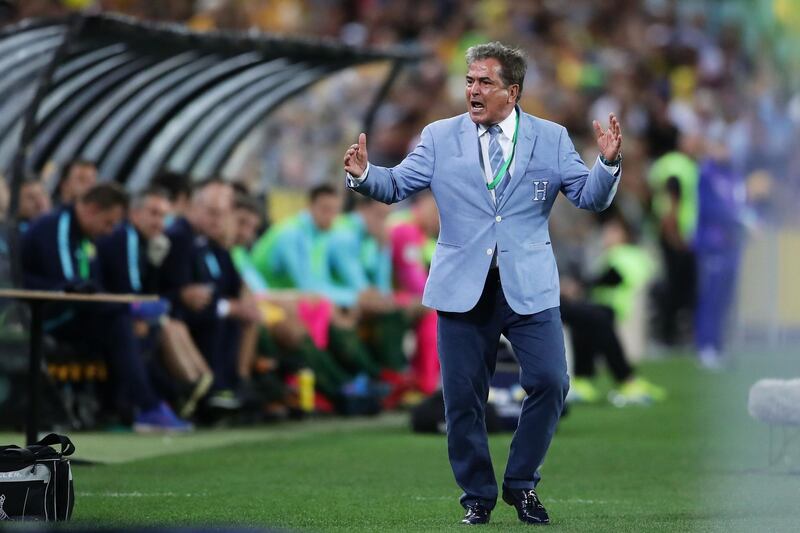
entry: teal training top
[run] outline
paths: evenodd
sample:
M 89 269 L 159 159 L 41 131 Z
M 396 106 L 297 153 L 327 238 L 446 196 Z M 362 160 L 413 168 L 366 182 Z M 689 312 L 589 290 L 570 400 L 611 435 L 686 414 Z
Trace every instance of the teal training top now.
M 355 304 L 358 296 L 353 291 L 336 284 L 332 277 L 330 246 L 330 232 L 321 230 L 316 227 L 308 211 L 303 211 L 297 215 L 273 226 L 256 242 L 251 251 L 251 258 L 256 269 L 265 279 L 269 287 L 276 289 L 291 288 L 321 294 L 338 305 L 348 307 Z
M 364 220 L 359 213 L 349 213 L 339 218 L 331 233 L 330 242 L 331 263 L 333 270 L 333 277 L 336 283 L 357 293 L 370 287 L 374 287 L 386 294 L 390 294 L 392 290 L 392 275 L 391 252 L 388 246 L 382 245 L 368 233 Z

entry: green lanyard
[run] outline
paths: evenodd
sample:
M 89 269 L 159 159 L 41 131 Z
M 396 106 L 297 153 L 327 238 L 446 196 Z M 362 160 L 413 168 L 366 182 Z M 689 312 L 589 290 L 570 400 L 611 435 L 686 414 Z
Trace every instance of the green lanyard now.
M 517 114 L 514 134 L 512 140 L 512 150 L 510 156 L 499 169 L 492 182 L 487 184 L 487 189 L 491 191 L 497 187 L 506 174 L 515 154 L 520 120 L 519 114 L 518 116 Z
M 90 276 L 90 259 L 94 254 L 93 245 L 88 239 L 81 239 L 80 247 L 76 252 L 76 256 L 78 263 L 79 276 L 84 280 L 88 280 Z

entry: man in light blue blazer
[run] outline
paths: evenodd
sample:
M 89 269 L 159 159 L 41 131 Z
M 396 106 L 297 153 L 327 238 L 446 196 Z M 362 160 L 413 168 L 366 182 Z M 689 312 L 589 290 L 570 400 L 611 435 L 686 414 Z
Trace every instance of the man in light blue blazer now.
M 440 212 L 441 228 L 422 303 L 439 311 L 438 338 L 446 412 L 449 458 L 457 482 L 464 492 L 460 501 L 465 510 L 464 524 L 487 524 L 498 495 L 483 415 L 501 333 L 510 341 L 521 366 L 520 382 L 527 394 L 512 443 L 503 483 L 503 501 L 515 507 L 520 521 L 533 524 L 549 523 L 549 518 L 535 491 L 541 466 L 555 430 L 569 386 L 559 308 L 559 281 L 548 230 L 549 213 L 559 191 L 580 208 L 596 211 L 606 210 L 614 197 L 621 174 L 621 128 L 614 114 L 610 115 L 607 131 L 595 120 L 593 124 L 601 156 L 590 171 L 578 155 L 564 127 L 524 113 L 518 105 L 526 69 L 526 58 L 521 51 L 495 42 L 471 47 L 467 52 L 466 101 L 469 112 L 425 126 L 418 147 L 393 169 L 369 165 L 365 133 L 345 152 L 344 161 L 348 187 L 386 203 L 398 202 L 425 188 L 431 188 Z

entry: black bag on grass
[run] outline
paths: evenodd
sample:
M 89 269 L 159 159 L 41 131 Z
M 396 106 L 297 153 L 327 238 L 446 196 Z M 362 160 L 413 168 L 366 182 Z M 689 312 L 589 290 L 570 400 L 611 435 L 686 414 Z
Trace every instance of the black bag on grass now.
M 26 448 L 22 448 L 13 445 L 0 447 L 0 521 L 63 521 L 70 519 L 74 503 L 74 491 L 70 461 L 65 458 L 73 453 L 75 448 L 68 437 L 55 434 L 49 434 L 38 442 Z M 61 444 L 60 452 L 49 446 Z

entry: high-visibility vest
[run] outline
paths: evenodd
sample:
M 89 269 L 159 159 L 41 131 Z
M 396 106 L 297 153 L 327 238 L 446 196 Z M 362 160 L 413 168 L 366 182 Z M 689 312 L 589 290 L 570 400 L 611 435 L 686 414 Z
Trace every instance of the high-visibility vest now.
M 677 218 L 679 230 L 684 240 L 688 242 L 692 240 L 696 229 L 698 214 L 698 194 L 699 172 L 697 163 L 688 156 L 680 152 L 674 151 L 663 155 L 654 162 L 650 170 L 649 177 L 650 186 L 653 190 L 653 209 L 658 219 L 663 219 L 669 210 L 670 204 L 669 194 L 666 189 L 667 180 L 674 176 L 680 185 L 681 197 Z
M 654 265 L 649 255 L 641 247 L 630 244 L 624 244 L 611 247 L 604 255 L 602 261 L 605 267 L 603 271 L 613 268 L 622 278 L 620 283 L 614 286 L 598 286 L 592 289 L 590 294 L 592 302 L 608 306 L 614 311 L 615 317 L 618 321 L 623 321 L 629 316 L 634 303 L 636 292 L 651 279 Z

